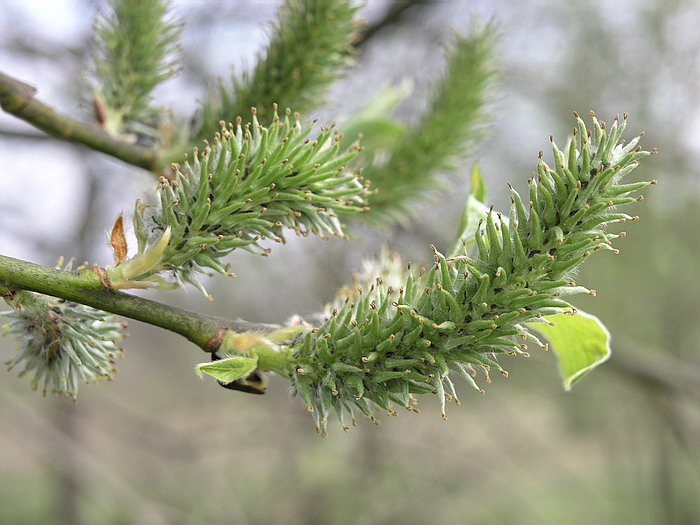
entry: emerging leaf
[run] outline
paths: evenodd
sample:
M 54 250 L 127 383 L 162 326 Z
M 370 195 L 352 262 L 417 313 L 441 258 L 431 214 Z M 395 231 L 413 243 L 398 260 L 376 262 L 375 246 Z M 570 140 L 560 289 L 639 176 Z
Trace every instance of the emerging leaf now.
M 114 223 L 110 236 L 110 244 L 113 250 L 115 262 L 114 267 L 119 266 L 126 258 L 128 249 L 126 238 L 124 233 L 123 218 L 121 214 Z
M 560 314 L 547 317 L 547 321 L 554 323 L 532 323 L 527 325 L 538 332 L 548 340 L 559 359 L 559 367 L 563 380 L 563 387 L 568 391 L 573 385 L 594 368 L 606 361 L 610 355 L 610 334 L 601 321 L 596 317 L 579 310 L 575 316 Z
M 235 356 L 210 362 L 200 363 L 196 365 L 195 370 L 198 375 L 206 374 L 224 383 L 230 382 L 247 376 L 255 370 L 257 366 L 258 358 L 254 357 Z
M 474 236 L 480 220 L 488 212 L 488 208 L 485 203 L 486 195 L 486 183 L 480 172 L 478 164 L 474 164 L 471 173 L 471 189 L 458 226 L 456 238 L 449 253 L 455 255 L 468 249 L 474 241 Z

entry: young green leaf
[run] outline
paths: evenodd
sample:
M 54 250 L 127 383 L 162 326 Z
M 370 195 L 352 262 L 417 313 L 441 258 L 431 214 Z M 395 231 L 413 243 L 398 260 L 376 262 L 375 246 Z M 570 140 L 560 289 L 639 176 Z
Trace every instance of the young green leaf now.
M 343 122 L 344 136 L 341 143 L 341 147 L 349 147 L 360 135 L 363 147 L 374 156 L 385 156 L 402 137 L 407 127 L 392 116 L 398 105 L 411 94 L 411 85 L 407 81 L 397 85 L 387 85 L 380 88 L 372 98 L 363 106 L 352 114 L 351 118 Z M 369 159 L 365 159 L 365 163 L 373 163 Z
M 610 333 L 601 321 L 596 317 L 579 310 L 576 315 L 557 314 L 546 318 L 548 322 L 531 323 L 527 325 L 547 339 L 558 357 L 559 367 L 563 380 L 564 389 L 568 391 L 572 386 L 593 369 L 607 360 L 610 355 Z
M 252 357 L 236 356 L 210 362 L 200 363 L 195 366 L 195 370 L 198 375 L 206 374 L 224 383 L 230 382 L 247 376 L 256 369 L 258 361 L 258 357 Z
M 471 189 L 457 229 L 457 235 L 449 252 L 450 255 L 456 255 L 469 249 L 470 245 L 474 242 L 474 236 L 480 220 L 484 217 L 488 210 L 488 208 L 485 203 L 486 195 L 486 184 L 484 179 L 480 172 L 478 162 L 472 166 L 471 175 Z

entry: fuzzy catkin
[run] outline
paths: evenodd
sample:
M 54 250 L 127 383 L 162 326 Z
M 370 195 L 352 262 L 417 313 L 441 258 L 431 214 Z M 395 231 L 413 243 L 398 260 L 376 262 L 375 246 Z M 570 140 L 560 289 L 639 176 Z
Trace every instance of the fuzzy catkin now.
M 122 356 L 120 345 L 125 324 L 117 320 L 115 316 L 90 307 L 27 291 L 18 291 L 5 299 L 13 309 L 2 314 L 10 320 L 3 328 L 6 333 L 16 335 L 21 345 L 14 357 L 5 363 L 9 371 L 22 364 L 21 377 L 33 372 L 32 388 L 37 389 L 41 384 L 44 396 L 49 392 L 76 400 L 80 384 L 97 382 L 101 380 L 111 380 L 116 370 L 114 366 L 116 359 Z
M 613 209 L 641 198 L 628 195 L 656 181 L 621 185 L 620 180 L 638 165 L 638 159 L 651 153 L 637 148 L 638 137 L 626 144 L 619 142 L 627 120 L 616 117 L 609 129 L 592 114 L 593 125 L 590 133 L 578 115 L 576 133 L 563 152 L 552 142 L 554 164 L 551 168 L 540 157 L 536 173 L 529 181 L 529 193 L 526 201 L 511 187 L 513 202 L 509 219 L 491 209 L 476 227 L 473 255 L 465 250 L 447 257 L 434 249 L 435 264 L 426 271 L 398 270 L 396 261 L 386 257 L 375 275 L 367 274 L 357 282 L 354 290 L 333 306 L 325 324 L 309 333 L 296 350 L 296 366 L 291 375 L 293 387 L 313 414 L 319 432 L 325 434 L 328 417 L 334 411 L 346 429 L 345 417 L 358 411 L 376 421 L 374 413 L 377 408 L 392 414 L 396 405 L 415 411 L 415 394 L 436 393 L 445 418 L 445 400 L 458 400 L 452 379 L 455 372 L 481 392 L 473 377 L 480 370 L 488 382 L 491 368 L 506 374 L 494 356 L 526 354 L 527 342 L 542 343 L 523 325 L 557 313 L 576 313 L 564 296 L 590 291 L 571 282 L 570 275 L 591 253 L 602 248 L 613 250 L 610 243 L 617 235 L 604 233 L 607 224 L 637 219 Z M 386 285 L 388 272 L 401 285 Z

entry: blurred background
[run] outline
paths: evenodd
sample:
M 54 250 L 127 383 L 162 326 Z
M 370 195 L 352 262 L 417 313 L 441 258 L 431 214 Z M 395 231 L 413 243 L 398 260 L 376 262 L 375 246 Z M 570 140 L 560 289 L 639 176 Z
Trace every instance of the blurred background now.
M 700 360 L 698 356 L 700 284 L 696 274 L 700 257 L 700 165 L 693 159 L 700 154 L 700 6 L 695 0 L 473 1 L 408 2 L 369 0 L 361 13 L 372 29 L 360 49 L 358 64 L 334 90 L 319 116 L 340 122 L 385 83 L 411 79 L 415 95 L 401 110 L 409 119 L 441 68 L 442 47 L 450 41 L 452 28 L 466 33 L 475 21 L 496 21 L 500 33 L 497 56 L 500 80 L 488 137 L 464 166 L 462 179 L 451 194 L 421 208 L 416 222 L 387 233 L 358 229 L 352 242 L 291 238 L 265 259 L 238 252 L 230 259 L 238 277 L 210 282 L 217 302 L 209 303 L 195 290 L 162 294 L 157 299 L 190 309 L 261 322 L 280 322 L 292 315 L 318 312 L 366 255 L 376 253 L 386 239 L 410 261 L 430 261 L 429 243 L 446 249 L 469 190 L 466 174 L 477 159 L 489 184 L 489 200 L 502 210 L 510 205 L 506 180 L 521 190 L 553 133 L 561 145 L 573 126 L 572 110 L 585 115 L 592 108 L 605 121 L 622 112 L 630 113 L 628 138 L 645 129 L 644 148 L 656 146 L 661 154 L 647 159 L 633 177 L 659 180 L 633 212 L 643 220 L 625 225 L 629 236 L 617 242 L 621 254 L 600 253 L 585 265 L 577 282 L 598 290 L 597 298 L 576 298 L 575 305 L 603 319 L 613 335 L 613 357 L 568 393 L 563 392 L 553 353 L 536 352 L 530 359 L 505 358 L 510 378 L 495 377 L 485 396 L 472 395 L 463 383 L 462 408 L 451 407 L 448 421 L 442 421 L 434 398 L 421 400 L 422 413 L 385 417 L 379 429 L 365 419 L 347 434 L 333 424 L 326 440 L 314 434 L 312 420 L 283 380 L 274 380 L 264 397 L 232 392 L 197 378 L 192 367 L 204 357 L 194 346 L 172 334 L 132 321 L 115 383 L 83 387 L 78 405 L 66 399 L 43 398 L 13 372 L 0 378 L 0 523 L 15 524 L 243 524 L 591 524 L 700 524 Z M 106 264 L 110 262 L 106 234 L 119 212 L 131 213 L 134 199 L 153 191 L 153 178 L 113 159 L 49 138 L 5 114 L 0 115 L 0 252 L 51 266 L 60 254 Z M 5 0 L 0 17 L 0 70 L 38 87 L 40 99 L 67 113 L 88 118 L 84 86 L 93 16 L 102 3 L 82 0 Z M 158 100 L 184 114 L 193 113 L 206 81 L 252 66 L 279 2 L 271 0 L 174 1 L 175 13 L 187 22 L 183 39 L 184 71 L 157 91 Z M 17 344 L 11 338 L 0 338 L 0 357 L 8 360 Z

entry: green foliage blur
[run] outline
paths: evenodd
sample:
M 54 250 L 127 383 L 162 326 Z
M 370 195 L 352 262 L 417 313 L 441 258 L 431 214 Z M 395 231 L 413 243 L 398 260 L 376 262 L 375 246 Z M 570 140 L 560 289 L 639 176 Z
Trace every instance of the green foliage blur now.
M 368 100 L 383 80 L 410 77 L 419 95 L 437 72 L 441 47 L 447 39 L 446 21 L 466 32 L 472 15 L 495 18 L 500 40 L 497 57 L 501 80 L 490 136 L 476 156 L 498 209 L 507 209 L 507 180 L 523 181 L 536 163 L 536 151 L 548 149 L 548 135 L 565 136 L 572 126 L 571 112 L 595 109 L 603 120 L 625 111 L 631 114 L 629 134 L 646 129 L 645 145 L 658 147 L 660 153 L 634 173 L 638 180 L 660 180 L 635 211 L 643 220 L 624 226 L 630 235 L 618 242 L 621 254 L 601 253 L 587 262 L 576 282 L 598 289 L 597 297 L 576 298 L 575 305 L 603 319 L 612 334 L 612 358 L 564 394 L 552 354 L 536 351 L 530 359 L 504 358 L 510 378 L 495 377 L 485 396 L 469 396 L 442 422 L 437 402 L 423 401 L 423 413 L 384 417 L 380 429 L 369 423 L 322 440 L 311 431 L 307 415 L 282 381 L 272 383 L 265 396 L 247 396 L 198 379 L 191 368 L 202 357 L 179 337 L 133 323 L 115 382 L 87 391 L 77 406 L 64 399 L 40 400 L 25 382 L 5 373 L 0 385 L 0 524 L 349 524 L 628 524 L 700 524 L 700 360 L 698 356 L 700 285 L 694 274 L 700 255 L 700 198 L 697 131 L 700 127 L 700 35 L 692 23 L 700 18 L 700 5 L 690 0 L 651 0 L 645 3 L 532 1 L 527 3 L 486 2 L 428 2 L 414 7 L 362 45 L 358 70 L 333 92 L 330 106 L 350 110 Z M 447 249 L 467 194 L 470 164 L 465 164 L 458 189 L 421 209 L 418 222 L 358 241 L 294 239 L 268 260 L 244 254 L 237 259 L 237 280 L 216 278 L 217 302 L 211 305 L 203 298 L 166 297 L 189 308 L 262 322 L 276 322 L 293 313 L 315 313 L 360 263 L 360 254 L 377 252 L 387 238 L 413 261 L 430 261 L 429 242 Z M 57 250 L 98 258 L 88 247 L 102 244 L 116 209 L 130 207 L 135 176 L 115 162 L 79 151 L 75 169 L 84 171 L 88 198 L 64 204 L 82 209 L 82 235 L 49 244 L 27 241 L 48 265 Z M 242 18 L 260 30 L 274 12 L 267 2 L 175 3 L 200 49 L 240 39 Z M 28 64 L 42 65 L 56 46 L 18 23 L 13 33 L 7 28 L 2 45 Z M 71 86 L 85 54 L 77 45 L 62 55 L 64 108 L 76 103 Z M 199 54 L 185 42 L 186 70 L 208 74 Z M 369 0 L 365 17 L 379 17 L 392 3 Z M 12 231 L 8 208 L 0 212 L 0 230 Z M 0 353 L 10 356 L 13 341 L 2 337 Z M 39 139 L 25 139 L 34 150 L 45 147 Z M 409 102 L 402 110 L 407 121 L 415 114 Z M 16 173 L 9 155 L 6 173 Z

